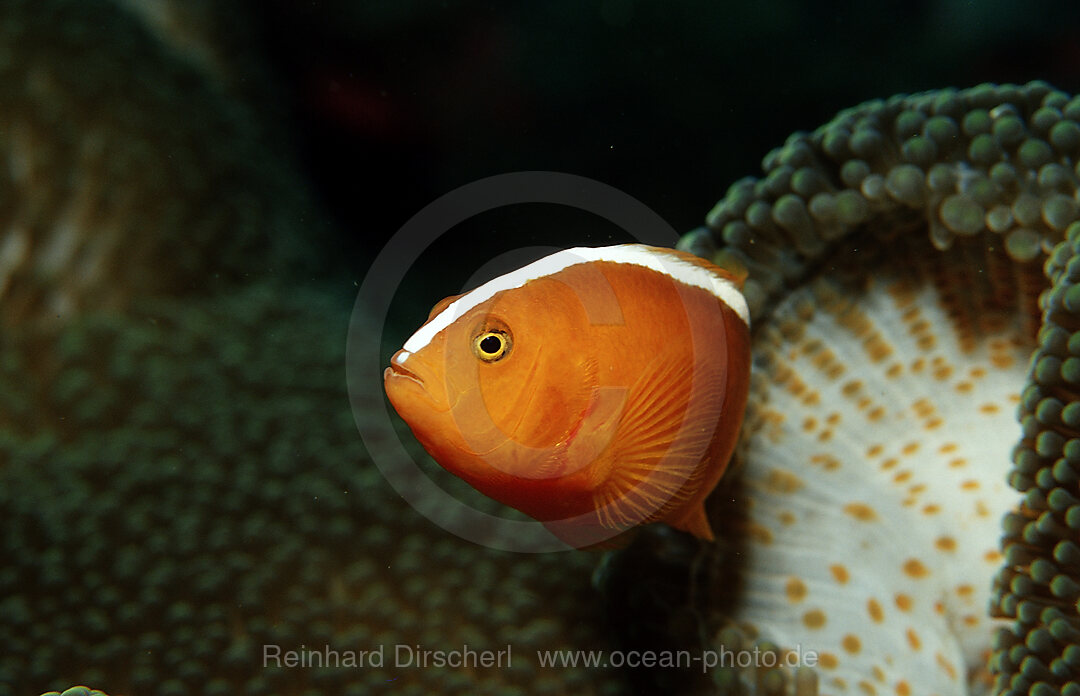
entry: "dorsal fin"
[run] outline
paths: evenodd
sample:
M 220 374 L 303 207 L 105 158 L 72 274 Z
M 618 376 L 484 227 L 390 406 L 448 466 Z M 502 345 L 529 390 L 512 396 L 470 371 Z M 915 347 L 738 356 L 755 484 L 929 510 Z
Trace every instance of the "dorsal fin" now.
M 428 321 L 429 321 L 446 309 L 449 305 L 461 297 L 462 297 L 464 293 L 455 295 L 444 298 L 435 304 L 430 311 L 428 317 Z
M 657 253 L 662 253 L 687 263 L 707 270 L 717 276 L 731 281 L 738 290 L 742 289 L 749 274 L 746 266 L 740 258 L 726 249 L 718 251 L 709 260 L 685 251 L 655 247 L 647 247 Z
M 745 263 L 734 252 L 729 249 L 723 249 L 718 251 L 713 255 L 712 260 L 715 266 L 728 274 L 738 289 L 742 290 L 749 275 L 749 271 Z

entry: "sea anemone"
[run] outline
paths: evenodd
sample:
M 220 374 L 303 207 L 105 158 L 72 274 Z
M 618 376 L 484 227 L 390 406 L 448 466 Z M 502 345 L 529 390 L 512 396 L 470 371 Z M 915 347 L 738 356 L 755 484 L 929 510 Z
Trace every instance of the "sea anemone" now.
M 130 694 L 367 693 L 392 683 L 399 693 L 514 693 L 528 686 L 530 691 L 596 693 L 617 686 L 617 675 L 589 669 L 541 670 L 532 649 L 603 648 L 603 624 L 588 581 L 593 558 L 585 555 L 544 554 L 525 557 L 465 543 L 428 522 L 391 491 L 360 445 L 342 375 L 349 300 L 320 289 L 262 283 L 204 300 L 161 298 L 142 301 L 126 314 L 85 317 L 65 326 L 49 359 L 65 366 L 51 389 L 24 375 L 18 364 L 42 348 L 32 337 L 9 339 L 0 354 L 5 412 L 15 405 L 25 417 L 0 432 L 0 512 L 6 522 L 0 540 L 6 562 L 0 572 L 0 694 L 27 694 L 74 683 Z M 514 648 L 512 669 L 395 668 L 395 647 L 506 649 Z M 263 661 L 266 644 L 288 650 L 385 651 L 383 665 L 297 669 Z
M 1080 153 L 1080 101 L 1038 82 L 898 96 L 849 109 L 812 133 L 796 133 L 764 159 L 765 176 L 736 182 L 707 218 L 707 227 L 685 235 L 679 246 L 710 258 L 735 256 L 751 270 L 745 291 L 755 319 L 754 385 L 734 474 L 712 498 L 713 526 L 726 538 L 696 556 L 692 599 L 704 648 L 734 651 L 756 647 L 772 661 L 723 665 L 712 673 L 724 693 L 1013 694 L 1070 693 L 1077 690 L 1080 570 L 1076 445 L 1080 342 L 1072 340 L 1080 301 L 1071 286 L 1080 275 L 1076 156 Z M 804 668 L 777 667 L 776 659 L 789 655 Z

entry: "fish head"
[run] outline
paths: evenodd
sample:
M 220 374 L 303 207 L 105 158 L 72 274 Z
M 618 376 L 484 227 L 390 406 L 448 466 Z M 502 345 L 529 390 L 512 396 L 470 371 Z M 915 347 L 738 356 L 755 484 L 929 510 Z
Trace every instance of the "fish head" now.
M 550 463 L 579 423 L 589 402 L 596 364 L 586 318 L 579 302 L 562 283 L 541 279 L 520 288 L 507 290 L 457 313 L 452 297 L 438 304 L 425 324 L 393 357 L 384 375 L 385 389 L 394 408 L 408 424 L 418 440 L 440 465 L 491 495 L 491 489 L 554 476 Z

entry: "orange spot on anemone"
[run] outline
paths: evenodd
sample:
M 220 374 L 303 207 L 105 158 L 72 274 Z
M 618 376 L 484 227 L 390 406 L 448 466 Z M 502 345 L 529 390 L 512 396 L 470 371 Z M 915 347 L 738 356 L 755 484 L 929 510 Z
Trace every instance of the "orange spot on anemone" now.
M 789 600 L 794 603 L 802 601 L 807 596 L 807 589 L 805 583 L 800 579 L 796 577 L 790 577 L 785 585 L 785 593 Z
M 957 543 L 952 537 L 946 536 L 941 536 L 935 542 L 935 547 L 942 551 L 953 552 L 957 547 Z
M 867 601 L 867 610 L 870 617 L 875 623 L 881 623 L 884 619 L 884 613 L 879 602 L 872 598 Z
M 864 503 L 849 503 L 842 509 L 846 514 L 862 522 L 868 522 L 875 521 L 878 517 L 876 513 L 872 507 Z
M 802 619 L 805 626 L 811 629 L 818 629 L 823 628 L 827 621 L 826 616 L 820 609 L 815 609 L 804 613 Z
M 770 492 L 782 494 L 790 494 L 796 492 L 801 489 L 804 485 L 803 481 L 796 475 L 787 471 L 777 469 L 773 469 L 767 475 L 765 481 L 765 486 Z
M 937 663 L 950 679 L 955 680 L 957 677 L 957 670 L 947 658 L 940 653 L 936 653 L 935 657 Z
M 858 654 L 861 650 L 861 642 L 857 636 L 849 633 L 844 636 L 841 643 L 844 650 L 852 654 Z
M 928 576 L 930 572 L 922 562 L 914 558 L 909 558 L 902 566 L 903 572 L 910 577 L 918 579 Z

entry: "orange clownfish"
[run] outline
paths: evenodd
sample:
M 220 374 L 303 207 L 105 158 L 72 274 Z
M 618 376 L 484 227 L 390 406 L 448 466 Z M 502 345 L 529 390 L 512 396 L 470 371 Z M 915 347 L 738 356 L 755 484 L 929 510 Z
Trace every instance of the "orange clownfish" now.
M 684 252 L 633 244 L 596 248 L 563 250 L 435 305 L 426 322 L 393 357 L 384 374 L 385 389 L 392 404 L 427 451 L 443 467 L 488 496 L 532 516 L 573 547 L 596 546 L 640 524 L 661 521 L 704 539 L 714 539 L 703 504 L 723 474 L 735 445 L 748 393 L 750 362 L 748 307 L 740 291 L 743 278 Z

